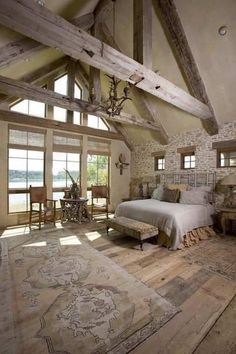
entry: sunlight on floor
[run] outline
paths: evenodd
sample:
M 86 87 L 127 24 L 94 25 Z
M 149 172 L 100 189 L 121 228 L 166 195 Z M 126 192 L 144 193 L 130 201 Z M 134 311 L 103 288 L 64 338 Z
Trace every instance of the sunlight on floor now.
M 29 233 L 31 232 L 28 226 L 23 226 L 19 227 L 13 226 L 15 227 L 8 227 L 7 229 L 0 231 L 0 238 L 15 237 L 21 235 L 31 234 Z
M 23 245 L 23 247 L 45 247 L 47 246 L 47 242 L 45 241 L 39 241 L 41 242 L 36 242 L 29 244 Z
M 74 235 L 72 236 L 64 237 L 60 238 L 60 244 L 63 245 L 80 245 L 82 244 L 78 237 L 79 236 Z
M 93 232 L 91 232 L 85 233 L 85 235 L 88 239 L 88 240 L 92 242 L 93 241 L 103 236 L 101 235 L 103 234 L 98 233 L 100 232 L 95 231 Z

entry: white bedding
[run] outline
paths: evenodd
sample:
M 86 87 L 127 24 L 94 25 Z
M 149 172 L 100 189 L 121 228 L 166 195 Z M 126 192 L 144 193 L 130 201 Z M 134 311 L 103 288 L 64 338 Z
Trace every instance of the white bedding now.
M 196 228 L 206 226 L 212 225 L 212 220 L 211 216 L 214 212 L 214 208 L 211 204 L 203 205 L 194 205 L 174 203 L 165 202 L 154 199 L 147 199 L 143 200 L 140 200 L 124 202 L 119 205 L 118 206 L 115 212 L 115 216 L 122 216 L 144 222 L 156 226 L 167 234 L 171 239 L 171 249 L 176 250 L 183 240 L 183 236 L 188 232 Z

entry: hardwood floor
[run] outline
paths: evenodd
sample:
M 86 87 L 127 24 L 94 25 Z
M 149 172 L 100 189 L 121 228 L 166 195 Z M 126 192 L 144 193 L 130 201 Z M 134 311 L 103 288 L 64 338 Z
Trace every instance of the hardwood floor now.
M 155 334 L 134 350 L 131 354 L 184 354 L 195 353 L 199 354 L 222 353 L 236 353 L 236 342 L 235 333 L 236 329 L 235 312 L 236 301 L 233 299 L 236 293 L 236 282 L 229 277 L 223 276 L 218 273 L 218 268 L 214 271 L 212 265 L 214 260 L 218 266 L 219 254 L 226 263 L 225 268 L 229 267 L 228 260 L 229 256 L 234 256 L 230 264 L 231 268 L 229 274 L 235 278 L 236 254 L 236 237 L 227 236 L 223 238 L 217 237 L 217 243 L 214 239 L 204 241 L 190 249 L 172 252 L 164 248 L 150 244 L 144 252 L 140 251 L 136 240 L 122 235 L 114 231 L 109 233 L 109 237 L 102 231 L 97 230 L 97 239 L 90 241 L 91 245 L 139 279 L 154 289 L 173 304 L 179 307 L 181 311 Z M 195 250 L 205 254 L 206 264 L 199 264 L 188 259 Z M 208 265 L 208 252 L 211 256 Z M 228 330 L 228 323 L 232 327 Z M 231 249 L 234 245 L 233 255 Z M 220 330 L 221 335 L 216 336 Z M 230 238 L 230 243 L 226 241 Z
M 80 225 L 69 223 L 60 228 L 60 236 L 64 231 L 66 236 L 70 232 L 86 242 L 124 268 L 131 274 L 152 288 L 174 305 L 179 307 L 181 311 L 158 331 L 135 349 L 131 354 L 205 354 L 218 353 L 231 354 L 236 353 L 236 341 L 235 337 L 236 327 L 236 302 L 235 298 L 236 290 L 235 276 L 236 272 L 236 237 L 227 236 L 222 238 L 218 236 L 213 239 L 200 242 L 200 244 L 184 250 L 172 252 L 162 247 L 147 243 L 144 244 L 144 252 L 140 251 L 137 241 L 112 230 L 107 237 L 103 223 L 93 223 Z M 11 237 L 15 233 L 12 227 L 9 231 Z M 15 235 L 21 234 L 19 227 Z M 12 242 L 16 242 L 17 237 L 12 238 Z

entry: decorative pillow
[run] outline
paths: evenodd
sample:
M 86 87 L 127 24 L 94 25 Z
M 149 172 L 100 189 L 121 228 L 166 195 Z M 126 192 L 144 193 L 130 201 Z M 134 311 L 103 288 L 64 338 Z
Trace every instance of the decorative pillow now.
M 163 187 L 164 189 L 163 185 L 159 185 L 154 191 L 153 190 L 152 197 L 150 198 L 160 200 L 161 202 L 163 195 L 164 190 Z
M 177 203 L 179 198 L 180 192 L 178 189 L 173 189 L 173 190 L 166 188 L 164 188 L 164 191 L 162 199 L 164 201 L 172 203 Z
M 200 190 L 196 191 L 195 190 L 191 190 L 189 191 L 185 191 L 181 192 L 180 197 L 179 203 L 182 204 L 187 204 L 200 205 L 204 205 L 208 204 L 208 197 L 206 192 Z
M 206 193 L 207 202 L 209 203 L 213 203 L 214 201 L 214 197 L 213 188 L 212 186 L 202 185 L 203 186 L 195 187 L 191 187 L 190 189 L 191 191 L 195 191 L 197 192 L 202 191 Z
M 181 191 L 186 191 L 190 189 L 190 186 L 187 184 L 169 184 L 168 183 L 167 188 L 173 190 L 173 189 L 177 189 Z

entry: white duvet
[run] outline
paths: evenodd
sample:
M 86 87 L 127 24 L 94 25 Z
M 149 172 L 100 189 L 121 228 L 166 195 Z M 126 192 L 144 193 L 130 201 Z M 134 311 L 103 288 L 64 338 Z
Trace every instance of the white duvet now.
M 183 236 L 188 232 L 196 228 L 206 226 L 212 225 L 212 220 L 211 216 L 214 212 L 214 208 L 211 204 L 205 205 L 194 205 L 164 202 L 154 199 L 147 199 L 143 200 L 140 200 L 124 202 L 119 205 L 118 206 L 115 212 L 115 216 L 122 216 L 144 222 L 158 227 L 160 230 L 165 232 L 171 239 L 171 249 L 176 250 L 183 240 Z

